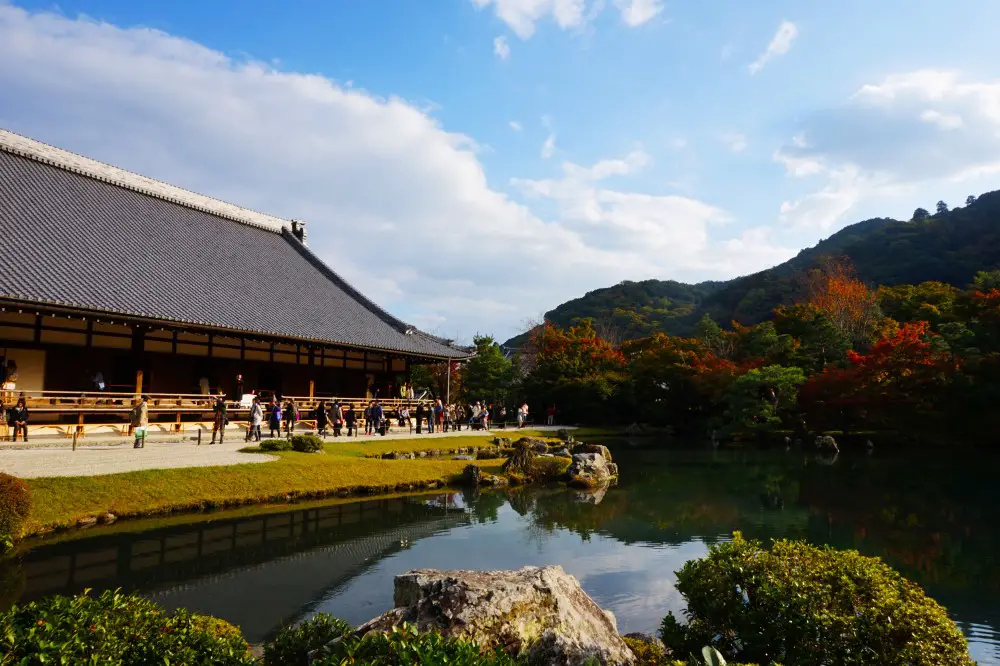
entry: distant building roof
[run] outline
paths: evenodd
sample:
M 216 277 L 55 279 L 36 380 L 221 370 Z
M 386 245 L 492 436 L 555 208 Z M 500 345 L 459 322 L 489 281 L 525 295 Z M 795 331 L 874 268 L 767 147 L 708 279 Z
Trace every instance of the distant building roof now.
M 0 129 L 0 238 L 4 239 L 6 260 L 0 263 L 0 298 L 83 309 L 236 331 L 439 358 L 469 357 L 469 350 L 417 330 L 384 311 L 342 279 L 306 247 L 293 232 L 293 222 L 227 203 L 110 166 Z

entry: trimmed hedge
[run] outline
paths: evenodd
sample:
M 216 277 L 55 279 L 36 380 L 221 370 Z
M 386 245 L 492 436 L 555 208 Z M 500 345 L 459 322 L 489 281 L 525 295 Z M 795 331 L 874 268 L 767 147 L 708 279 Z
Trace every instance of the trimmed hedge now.
M 353 628 L 343 621 L 325 613 L 320 613 L 312 618 L 294 626 L 283 627 L 274 638 L 265 645 L 262 659 L 264 666 L 308 666 L 308 654 L 351 632 Z
M 293 450 L 298 452 L 309 453 L 319 452 L 324 450 L 324 442 L 319 436 L 311 434 L 305 435 L 296 435 L 291 438 L 291 445 Z
M 877 558 L 861 556 L 858 552 L 815 547 L 801 542 L 779 540 L 769 549 L 736 533 L 732 542 L 712 547 L 707 558 L 687 562 L 677 574 L 677 588 L 687 600 L 686 626 L 670 614 L 662 621 L 661 638 L 676 657 L 701 653 L 703 646 L 711 645 L 732 661 L 767 663 L 780 662 L 787 666 L 823 664 L 853 665 L 886 664 L 972 666 L 965 638 L 943 608 L 919 588 Z
M 436 633 L 418 633 L 415 626 L 403 622 L 402 627 L 395 627 L 391 633 L 372 632 L 362 637 L 349 636 L 320 651 L 311 666 L 341 666 L 345 664 L 364 664 L 368 666 L 516 666 L 518 662 L 501 651 L 483 652 L 477 644 L 444 637 Z
M 108 591 L 95 598 L 86 594 L 73 597 L 55 596 L 21 606 L 16 605 L 0 616 L 0 661 L 5 664 L 100 664 L 104 666 L 146 666 L 172 664 L 199 666 L 250 666 L 256 663 L 238 629 L 219 619 L 195 615 L 182 610 L 170 614 L 153 602 L 138 596 Z
M 273 452 L 284 451 L 288 451 L 292 450 L 292 442 L 286 439 L 268 439 L 263 441 L 258 445 L 262 451 Z
M 0 473 L 0 554 L 5 553 L 11 549 L 20 536 L 23 524 L 30 512 L 32 504 L 30 491 L 27 485 L 23 480 L 5 473 Z

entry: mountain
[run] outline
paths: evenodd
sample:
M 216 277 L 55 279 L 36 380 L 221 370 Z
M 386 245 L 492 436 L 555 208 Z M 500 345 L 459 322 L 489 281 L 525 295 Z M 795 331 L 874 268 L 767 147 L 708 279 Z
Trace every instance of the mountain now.
M 614 286 L 596 290 L 562 304 L 544 315 L 546 320 L 565 327 L 582 318 L 593 318 L 601 327 L 624 339 L 642 337 L 658 331 L 680 335 L 690 335 L 696 322 L 707 312 L 719 323 L 728 325 L 732 321 L 753 325 L 770 317 L 775 306 L 792 302 L 802 294 L 802 279 L 809 269 L 818 267 L 825 258 L 847 258 L 854 266 L 860 278 L 873 285 L 893 285 L 934 280 L 965 287 L 978 271 L 1000 269 L 1000 191 L 985 193 L 967 205 L 932 215 L 917 215 L 909 222 L 880 217 L 852 224 L 786 262 L 761 272 L 726 281 L 688 284 L 667 280 L 626 281 Z M 516 347 L 524 341 L 524 334 L 507 341 L 506 346 Z

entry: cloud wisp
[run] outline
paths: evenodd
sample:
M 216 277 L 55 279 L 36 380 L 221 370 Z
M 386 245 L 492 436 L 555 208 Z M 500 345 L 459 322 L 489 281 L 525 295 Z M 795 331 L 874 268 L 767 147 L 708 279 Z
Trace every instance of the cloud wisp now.
M 779 27 L 777 31 L 765 50 L 757 59 L 748 66 L 750 73 L 755 74 L 764 68 L 765 65 L 775 57 L 782 56 L 788 53 L 799 33 L 797 26 L 793 23 L 789 21 L 784 21 Z

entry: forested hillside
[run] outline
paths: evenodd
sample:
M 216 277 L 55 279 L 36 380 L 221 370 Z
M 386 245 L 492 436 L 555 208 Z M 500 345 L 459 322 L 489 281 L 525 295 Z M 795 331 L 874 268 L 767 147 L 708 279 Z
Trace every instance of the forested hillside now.
M 790 303 L 803 293 L 805 274 L 830 258 L 847 258 L 861 279 L 872 285 L 918 284 L 925 281 L 940 281 L 964 288 L 978 271 L 1000 268 L 1000 190 L 967 200 L 965 206 L 949 210 L 940 203 L 935 215 L 919 208 L 909 222 L 880 218 L 863 221 L 847 227 L 790 260 L 765 271 L 724 282 L 705 282 L 691 285 L 672 281 L 623 282 L 611 287 L 596 290 L 561 305 L 545 315 L 547 321 L 565 327 L 582 318 L 594 318 L 596 327 L 622 339 L 635 339 L 659 331 L 681 336 L 691 333 L 696 322 L 706 313 L 725 326 L 734 320 L 747 325 L 769 319 L 775 306 Z M 510 339 L 506 344 L 517 347 L 523 336 Z

